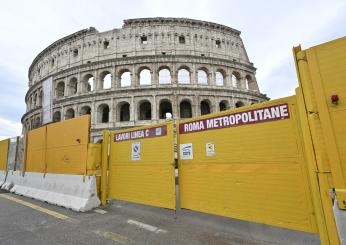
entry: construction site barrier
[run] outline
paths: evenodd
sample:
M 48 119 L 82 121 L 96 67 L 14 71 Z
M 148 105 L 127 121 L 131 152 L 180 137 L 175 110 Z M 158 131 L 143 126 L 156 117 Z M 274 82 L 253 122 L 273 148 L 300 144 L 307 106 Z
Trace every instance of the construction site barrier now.
M 174 149 L 174 139 L 173 126 L 172 122 L 166 122 L 164 123 L 132 129 L 122 130 L 110 133 L 109 181 L 109 197 L 113 199 L 123 200 L 172 209 L 176 209 L 175 202 Z M 104 142 L 108 142 L 105 138 Z
M 0 187 L 3 185 L 6 179 L 7 171 L 7 163 L 8 153 L 9 139 L 4 140 L 0 141 Z
M 291 229 L 319 234 L 322 244 L 346 244 L 346 131 L 344 126 L 346 118 L 346 37 L 305 50 L 297 46 L 293 50 L 299 83 L 295 96 L 288 97 L 195 118 L 178 121 L 176 129 L 178 144 L 180 206 L 183 208 Z M 98 196 L 102 196 L 102 204 L 106 204 L 107 199 L 117 199 L 172 209 L 176 209 L 175 183 L 174 178 L 175 166 L 174 125 L 170 122 L 111 132 L 104 131 L 102 145 L 89 143 L 90 115 L 44 126 L 28 132 L 24 138 L 18 137 L 0 142 L 0 184 L 2 189 L 79 211 L 87 211 L 101 204 Z
M 100 203 L 98 196 L 98 187 L 100 182 L 101 146 L 97 146 L 89 143 L 90 121 L 90 116 L 83 116 L 81 117 L 48 125 L 28 132 L 26 136 L 25 152 L 22 148 L 22 140 L 18 137 L 9 141 L 6 178 L 1 188 L 17 194 L 33 198 L 53 204 L 70 208 L 76 211 L 86 211 L 98 206 Z M 21 156 L 24 151 L 25 161 L 21 161 Z

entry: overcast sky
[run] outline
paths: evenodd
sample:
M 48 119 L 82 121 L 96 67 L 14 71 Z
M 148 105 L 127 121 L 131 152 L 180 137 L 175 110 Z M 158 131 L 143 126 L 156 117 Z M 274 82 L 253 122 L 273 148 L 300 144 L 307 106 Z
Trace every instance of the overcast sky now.
M 182 0 L 147 0 L 127 1 L 83 0 L 79 1 L 65 0 L 50 1 L 46 0 L 12 0 L 10 1 L 1 1 L 0 14 L 0 138 L 17 136 L 21 133 L 20 119 L 25 111 L 25 105 L 24 98 L 28 83 L 27 72 L 30 65 L 37 54 L 54 41 L 79 30 L 92 26 L 100 31 L 104 31 L 121 27 L 123 19 L 143 17 L 184 17 L 215 22 L 232 27 L 241 31 L 241 35 L 250 59 L 257 69 L 257 78 L 261 91 L 273 99 L 293 95 L 297 82 L 292 54 L 292 47 L 302 43 L 304 49 L 320 43 L 346 36 L 346 0 L 312 1 L 297 0 L 275 1 L 225 0 L 198 0 L 194 1 Z

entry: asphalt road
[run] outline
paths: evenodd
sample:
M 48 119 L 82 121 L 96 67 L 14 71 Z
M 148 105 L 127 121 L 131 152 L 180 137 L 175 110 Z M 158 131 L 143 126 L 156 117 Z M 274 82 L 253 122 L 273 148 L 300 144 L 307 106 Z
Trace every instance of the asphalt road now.
M 126 244 L 187 244 L 191 245 L 204 244 L 247 244 L 251 245 L 260 244 L 319 244 L 318 236 L 306 233 L 293 231 L 221 217 L 185 210 L 174 211 L 125 202 L 117 201 L 105 207 L 84 213 L 78 213 L 67 209 L 44 203 L 31 199 L 0 191 L 0 245 L 32 245 L 85 244 L 89 245 Z

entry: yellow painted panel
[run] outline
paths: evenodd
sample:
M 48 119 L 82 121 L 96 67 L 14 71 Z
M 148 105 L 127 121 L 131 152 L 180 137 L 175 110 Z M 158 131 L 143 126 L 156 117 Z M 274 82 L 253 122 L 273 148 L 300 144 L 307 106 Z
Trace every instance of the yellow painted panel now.
M 204 212 L 292 229 L 310 232 L 317 232 L 316 223 L 313 212 L 311 195 L 306 174 L 307 174 L 296 116 L 296 97 L 289 97 L 281 99 L 202 117 L 198 119 L 208 119 L 240 112 L 266 108 L 278 105 L 287 104 L 289 109 L 289 118 L 284 118 L 271 121 L 266 121 L 198 132 L 178 134 L 178 144 L 192 143 L 193 149 L 193 159 L 189 160 L 181 159 L 178 145 L 181 201 L 181 207 Z M 212 143 L 215 147 L 214 153 L 208 156 L 206 147 L 207 143 Z M 180 129 L 180 124 L 197 120 L 197 119 L 180 121 L 178 127 Z
M 110 135 L 110 155 L 109 164 L 110 168 L 109 179 L 109 196 L 112 198 L 172 209 L 175 209 L 175 186 L 174 163 L 174 143 L 173 127 L 172 123 L 164 123 L 154 125 L 113 132 Z M 120 138 L 123 136 L 128 136 L 134 132 L 145 132 L 148 130 L 155 134 L 156 128 L 160 128 L 159 132 L 159 136 L 149 137 L 145 138 L 130 139 Z M 133 143 L 140 145 L 140 156 L 133 161 L 132 151 Z M 167 131 L 164 135 L 163 127 Z M 116 141 L 119 135 L 120 140 Z
M 101 168 L 101 151 L 102 145 L 100 144 L 89 143 L 88 148 L 87 168 L 89 170 L 100 170 Z
M 149 126 L 142 127 L 138 127 L 126 130 L 116 131 L 117 134 L 123 133 L 130 132 L 134 130 L 138 130 L 152 128 L 165 125 L 167 126 L 167 136 L 148 138 L 142 138 L 131 140 L 122 141 L 118 143 L 114 141 L 115 133 L 111 133 L 111 146 L 113 150 L 110 153 L 110 157 L 112 160 L 111 164 L 120 164 L 129 163 L 133 164 L 134 162 L 131 157 L 132 145 L 133 142 L 139 142 L 141 146 L 141 160 L 136 162 L 137 165 L 148 164 L 172 164 L 174 160 L 173 135 L 173 125 L 170 123 L 166 124 L 157 124 Z
M 29 131 L 27 135 L 28 139 L 27 140 L 27 148 L 26 167 L 26 171 L 31 172 L 44 172 L 45 170 L 45 158 L 46 136 L 46 127 L 42 127 Z
M 86 169 L 87 158 L 87 154 L 85 150 L 85 145 L 80 146 L 62 147 L 58 147 L 47 149 L 47 157 L 46 155 L 47 163 L 47 173 L 73 174 L 77 174 L 81 175 L 85 173 Z
M 166 164 L 142 165 L 128 165 L 116 165 L 111 168 L 111 176 L 109 180 L 109 185 L 110 187 L 109 194 L 112 198 L 150 205 L 164 208 L 175 209 L 175 187 L 174 166 Z
M 306 198 L 302 171 L 298 163 L 283 164 L 277 163 L 271 164 L 258 162 L 254 164 L 206 164 L 200 163 L 196 164 L 182 165 L 180 170 L 181 196 L 181 207 L 194 210 L 235 218 L 309 232 L 316 232 L 310 219 L 311 213 Z
M 72 174 L 86 174 L 89 137 L 90 123 L 90 116 L 88 115 L 52 124 L 47 126 L 47 172 L 51 173 Z
M 7 168 L 7 163 L 8 151 L 9 139 L 4 140 L 0 141 L 0 171 L 2 170 L 6 170 Z
M 329 141 L 326 147 L 329 156 L 329 160 L 333 165 L 332 170 L 332 174 L 334 177 L 334 187 L 346 189 L 346 131 L 344 126 L 346 118 L 346 63 L 346 37 L 338 39 L 307 49 L 307 56 L 310 70 L 313 80 L 312 79 L 313 90 L 308 92 L 313 93 L 318 100 L 318 107 L 324 138 Z M 337 104 L 331 103 L 331 96 L 336 95 L 340 98 Z M 341 169 L 343 176 L 339 176 L 338 173 Z
M 48 132 L 47 148 L 62 147 L 67 146 L 74 146 L 87 145 L 89 142 L 90 120 L 90 115 L 86 115 L 56 123 L 48 125 L 47 134 Z

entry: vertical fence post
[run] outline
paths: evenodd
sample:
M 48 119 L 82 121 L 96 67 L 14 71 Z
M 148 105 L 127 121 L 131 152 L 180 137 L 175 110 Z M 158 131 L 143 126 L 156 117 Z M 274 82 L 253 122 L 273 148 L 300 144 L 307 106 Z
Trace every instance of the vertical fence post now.
M 108 156 L 109 138 L 109 134 L 107 130 L 104 130 L 103 133 L 102 153 L 102 158 L 101 177 L 101 203 L 102 205 L 106 205 L 107 197 L 107 186 L 108 166 Z

